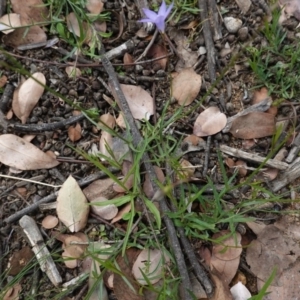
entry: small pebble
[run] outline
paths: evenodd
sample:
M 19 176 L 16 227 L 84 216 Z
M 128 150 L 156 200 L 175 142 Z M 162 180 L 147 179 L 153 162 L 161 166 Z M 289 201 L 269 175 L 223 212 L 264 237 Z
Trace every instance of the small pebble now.
M 248 37 L 248 31 L 249 33 L 248 27 L 243 27 L 239 29 L 238 32 L 238 37 L 240 41 L 246 41 Z
M 240 19 L 231 17 L 226 17 L 225 16 L 224 21 L 225 26 L 229 33 L 237 33 L 238 31 L 242 26 L 242 21 Z

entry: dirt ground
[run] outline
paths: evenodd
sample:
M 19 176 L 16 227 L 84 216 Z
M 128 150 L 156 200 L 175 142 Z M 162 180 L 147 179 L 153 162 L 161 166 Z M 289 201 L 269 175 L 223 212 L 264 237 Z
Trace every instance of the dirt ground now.
M 53 229 L 47 229 L 41 225 L 47 215 L 57 216 L 56 210 L 43 207 L 56 201 L 57 193 L 70 175 L 84 188 L 101 177 L 98 167 L 75 149 L 83 150 L 90 154 L 98 152 L 101 130 L 81 113 L 93 109 L 100 115 L 108 113 L 115 117 L 119 116 L 120 108 L 111 104 L 116 100 L 105 67 L 92 57 L 76 54 L 72 45 L 59 36 L 55 46 L 21 50 L 14 46 L 16 37 L 9 40 L 7 35 L 1 34 L 3 43 L 0 50 L 1 76 L 8 79 L 1 89 L 0 114 L 1 135 L 11 135 L 24 138 L 40 150 L 54 155 L 59 164 L 48 168 L 39 167 L 30 170 L 18 168 L 22 162 L 6 163 L 4 159 L 4 149 L 0 149 L 0 187 L 0 275 L 1 289 L 5 290 L 11 281 L 12 292 L 2 294 L 3 299 L 88 299 L 88 279 L 83 280 L 80 284 L 70 287 L 68 293 L 62 294 L 60 284 L 55 288 L 34 258 L 25 230 L 18 221 L 25 215 L 30 216 L 37 225 L 41 235 L 53 257 L 63 283 L 82 275 L 82 263 L 74 268 L 68 268 L 61 259 L 62 247 L 61 240 L 53 238 L 55 232 L 65 233 L 66 229 L 61 222 Z M 104 11 L 111 12 L 111 19 L 106 22 L 106 32 L 112 32 L 112 36 L 102 38 L 105 51 L 109 53 L 121 45 L 130 41 L 128 50 L 120 51 L 110 59 L 121 84 L 140 86 L 154 99 L 155 114 L 149 120 L 150 124 L 159 124 L 161 116 L 166 121 L 176 114 L 180 108 L 177 100 L 172 97 L 171 82 L 184 68 L 192 68 L 201 78 L 201 87 L 192 105 L 183 106 L 181 118 L 170 124 L 165 131 L 178 141 L 192 134 L 199 114 L 209 107 L 216 106 L 227 119 L 253 105 L 252 99 L 261 86 L 256 89 L 256 76 L 249 66 L 245 47 L 259 47 L 266 41 L 260 30 L 273 6 L 261 1 L 253 1 L 245 13 L 239 1 L 231 0 L 216 1 L 218 23 L 213 23 L 213 11 L 208 11 L 215 54 L 213 67 L 210 56 L 213 52 L 208 46 L 202 19 L 199 12 L 192 14 L 179 9 L 166 26 L 166 33 L 173 46 L 160 34 L 151 42 L 154 31 L 146 30 L 142 23 L 137 22 L 142 17 L 136 2 L 126 1 L 104 1 Z M 271 193 L 276 199 L 266 204 L 266 208 L 251 210 L 245 215 L 256 219 L 263 226 L 278 226 L 282 232 L 298 221 L 297 210 L 297 178 L 277 190 L 272 180 L 260 180 L 258 163 L 252 161 L 245 167 L 246 173 L 235 177 L 229 185 L 238 186 L 234 191 L 222 195 L 230 207 L 238 204 L 246 199 L 252 201 L 254 197 L 268 199 Z M 220 154 L 228 175 L 233 174 L 231 163 L 247 160 L 218 150 L 223 145 L 267 158 L 273 145 L 272 135 L 245 140 L 232 135 L 232 131 L 219 131 L 204 138 L 205 150 L 189 152 L 183 155 L 184 160 L 195 166 L 192 177 L 181 184 L 186 187 L 191 183 L 200 189 L 210 179 L 216 188 L 225 184 L 219 160 Z M 235 229 L 241 237 L 241 249 L 235 278 L 230 286 L 241 280 L 254 296 L 261 288 L 257 280 L 258 276 L 265 283 L 268 277 L 251 267 L 245 251 L 253 240 L 264 242 L 260 231 L 253 228 L 245 222 Z M 23 79 L 36 72 L 44 74 L 47 87 L 22 125 L 13 108 L 14 94 Z M 103 235 L 110 240 L 114 240 L 116 230 L 127 230 L 129 220 L 122 220 L 112 224 L 93 213 L 89 214 L 85 228 L 80 229 L 92 240 L 99 241 Z M 214 242 L 191 236 L 187 236 L 200 262 L 205 261 L 204 248 L 214 253 Z M 228 293 L 230 280 L 223 292 L 218 279 L 224 286 L 224 277 L 213 274 L 207 264 L 205 271 L 213 280 L 214 289 L 220 294 L 209 299 L 233 299 Z M 278 105 L 277 120 L 294 120 L 293 126 L 298 128 L 297 106 Z M 128 287 L 121 290 L 115 286 L 104 299 L 128 299 Z M 226 17 L 242 21 L 238 30 L 226 28 L 224 21 Z M 73 62 L 81 72 L 77 77 L 67 75 L 66 69 Z M 191 211 L 203 213 L 209 209 L 211 202 L 207 202 L 206 206 L 193 206 Z M 296 285 L 291 297 L 286 292 L 282 291 L 283 299 L 298 299 Z M 54 38 L 48 25 L 43 28 L 49 41 Z M 229 225 L 220 223 L 216 226 L 219 232 L 229 230 Z M 285 266 L 278 265 L 282 273 L 296 263 L 296 259 Z M 281 223 L 281 212 L 286 212 L 290 219 Z M 290 25 L 285 27 L 291 36 L 296 28 Z M 155 299 L 159 296 L 140 296 L 134 299 Z M 150 154 L 152 162 L 158 161 L 162 153 L 157 153 L 157 158 Z M 251 186 L 256 182 L 263 182 L 257 191 Z M 142 166 L 140 186 L 143 185 L 145 171 Z M 31 267 L 21 271 L 28 261 L 33 261 Z M 155 45 L 143 55 L 148 43 Z M 148 131 L 140 125 L 144 139 Z M 108 168 L 114 167 L 104 160 L 103 165 Z M 168 232 L 163 230 L 164 238 L 168 241 Z M 17 151 L 12 147 L 5 146 L 7 151 Z M 214 200 L 213 193 L 208 194 L 208 199 Z M 287 123 L 286 131 L 290 131 L 291 125 Z M 290 142 L 287 152 L 294 146 Z M 213 75 L 217 78 L 217 83 L 212 80 Z M 207 230 L 211 238 L 214 232 Z M 276 264 L 275 258 L 267 257 Z M 165 176 L 168 170 L 163 166 Z M 253 180 L 248 184 L 250 175 Z M 99 296 L 91 299 L 103 299 Z M 148 223 L 143 218 L 140 222 Z M 121 175 L 119 170 L 114 174 Z M 270 277 L 272 269 L 268 269 Z M 251 175 L 256 170 L 258 174 Z

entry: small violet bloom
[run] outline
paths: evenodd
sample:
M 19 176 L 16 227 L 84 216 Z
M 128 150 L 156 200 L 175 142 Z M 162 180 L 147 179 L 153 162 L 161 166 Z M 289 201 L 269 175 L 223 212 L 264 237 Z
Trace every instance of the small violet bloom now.
M 165 30 L 165 21 L 168 16 L 170 13 L 173 7 L 174 3 L 171 3 L 167 8 L 165 1 L 163 0 L 158 12 L 158 13 L 155 12 L 149 9 L 143 8 L 143 11 L 145 15 L 147 18 L 142 19 L 138 22 L 150 22 L 155 24 L 159 31 L 161 31 L 163 34 Z

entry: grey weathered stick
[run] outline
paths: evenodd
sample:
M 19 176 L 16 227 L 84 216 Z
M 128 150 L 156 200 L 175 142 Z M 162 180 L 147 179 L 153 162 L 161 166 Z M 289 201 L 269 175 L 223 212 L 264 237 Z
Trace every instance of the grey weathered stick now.
M 289 168 L 284 172 L 282 172 L 278 178 L 272 181 L 270 185 L 273 192 L 277 192 L 282 188 L 289 184 L 289 183 L 293 182 L 300 177 L 300 158 L 297 158 Z
M 205 44 L 207 51 L 207 61 L 209 77 L 210 77 L 211 85 L 216 79 L 216 53 L 212 36 L 209 19 L 207 5 L 207 0 L 198 0 L 198 4 L 200 11 L 200 15 L 203 28 L 203 32 L 205 43 Z
M 84 119 L 85 118 L 84 114 L 80 114 L 80 115 L 71 117 L 62 121 L 52 123 L 32 124 L 11 124 L 7 127 L 13 129 L 18 132 L 31 133 L 39 133 L 47 131 L 52 131 L 71 125 Z
M 252 112 L 256 112 L 261 111 L 259 112 L 264 112 L 269 109 L 272 103 L 272 100 L 269 98 L 267 98 L 262 101 L 247 108 L 233 116 L 227 119 L 227 123 L 223 130 L 221 131 L 224 133 L 226 133 L 230 131 L 233 121 L 239 117 L 242 116 L 246 115 Z
M 58 271 L 49 251 L 44 243 L 43 238 L 34 220 L 30 216 L 25 215 L 20 219 L 19 223 L 21 227 L 26 235 L 32 247 L 32 249 L 40 265 L 41 270 L 46 273 L 46 274 L 55 287 L 62 283 L 62 279 Z
M 266 166 L 274 168 L 281 170 L 286 170 L 289 168 L 289 164 L 280 161 L 275 159 L 269 159 L 265 162 L 266 157 L 263 157 L 256 154 L 250 153 L 240 150 L 224 145 L 220 145 L 220 149 L 222 152 L 232 156 L 244 159 L 248 161 L 254 162 L 259 164 L 264 162 Z
M 106 71 L 109 76 L 109 81 L 112 93 L 117 102 L 119 106 L 123 112 L 128 123 L 132 138 L 132 142 L 135 148 L 139 149 L 143 145 L 144 141 L 136 125 L 128 104 L 126 99 L 121 89 L 120 85 L 113 67 L 109 60 L 106 58 L 104 48 L 102 44 L 99 50 L 101 55 L 101 60 L 102 64 Z M 167 228 L 171 245 L 181 277 L 184 289 L 184 300 L 192 300 L 190 293 L 192 290 L 192 288 L 187 269 L 180 245 L 175 228 L 173 223 L 167 215 L 170 211 L 168 207 L 164 198 L 162 198 L 160 202 L 160 207 L 163 214 L 163 219 Z M 147 153 L 143 154 L 142 161 L 146 170 L 149 175 L 150 180 L 155 192 L 159 189 L 157 185 L 157 178 L 152 164 L 150 158 Z
M 291 150 L 290 150 L 288 155 L 286 159 L 284 160 L 288 163 L 292 163 L 298 154 L 299 154 L 300 150 L 300 134 L 298 134 L 294 140 L 292 145 L 293 145 Z

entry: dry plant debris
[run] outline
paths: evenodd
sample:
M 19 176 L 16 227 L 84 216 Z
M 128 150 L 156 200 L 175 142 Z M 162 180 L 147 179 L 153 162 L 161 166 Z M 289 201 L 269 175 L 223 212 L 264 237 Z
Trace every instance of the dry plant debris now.
M 76 4 L 56 3 L 58 14 L 43 0 L 11 0 L 9 10 L 0 2 L 0 32 L 3 43 L 0 80 L 0 174 L 1 217 L 4 221 L 0 231 L 0 299 L 13 300 L 26 298 L 37 288 L 39 298 L 90 299 L 157 299 L 159 295 L 168 299 L 192 299 L 191 290 L 197 299 L 230 300 L 245 300 L 259 293 L 268 284 L 266 299 L 294 299 L 298 296 L 299 266 L 299 242 L 298 223 L 293 220 L 299 207 L 299 103 L 293 84 L 284 84 L 281 75 L 296 61 L 300 8 L 298 0 L 277 0 L 271 8 L 264 0 L 194 1 L 136 1 L 132 2 L 91 0 Z M 39 285 L 29 283 L 34 265 L 44 271 Z M 263 75 L 263 82 L 256 84 L 256 76 Z M 269 282 L 275 265 L 277 271 L 273 280 Z M 15 278 L 11 281 L 2 276 L 6 273 Z M 200 264 L 198 254 L 205 262 L 205 268 Z M 263 220 L 262 225 L 252 221 Z M 286 215 L 280 216 L 281 208 Z

